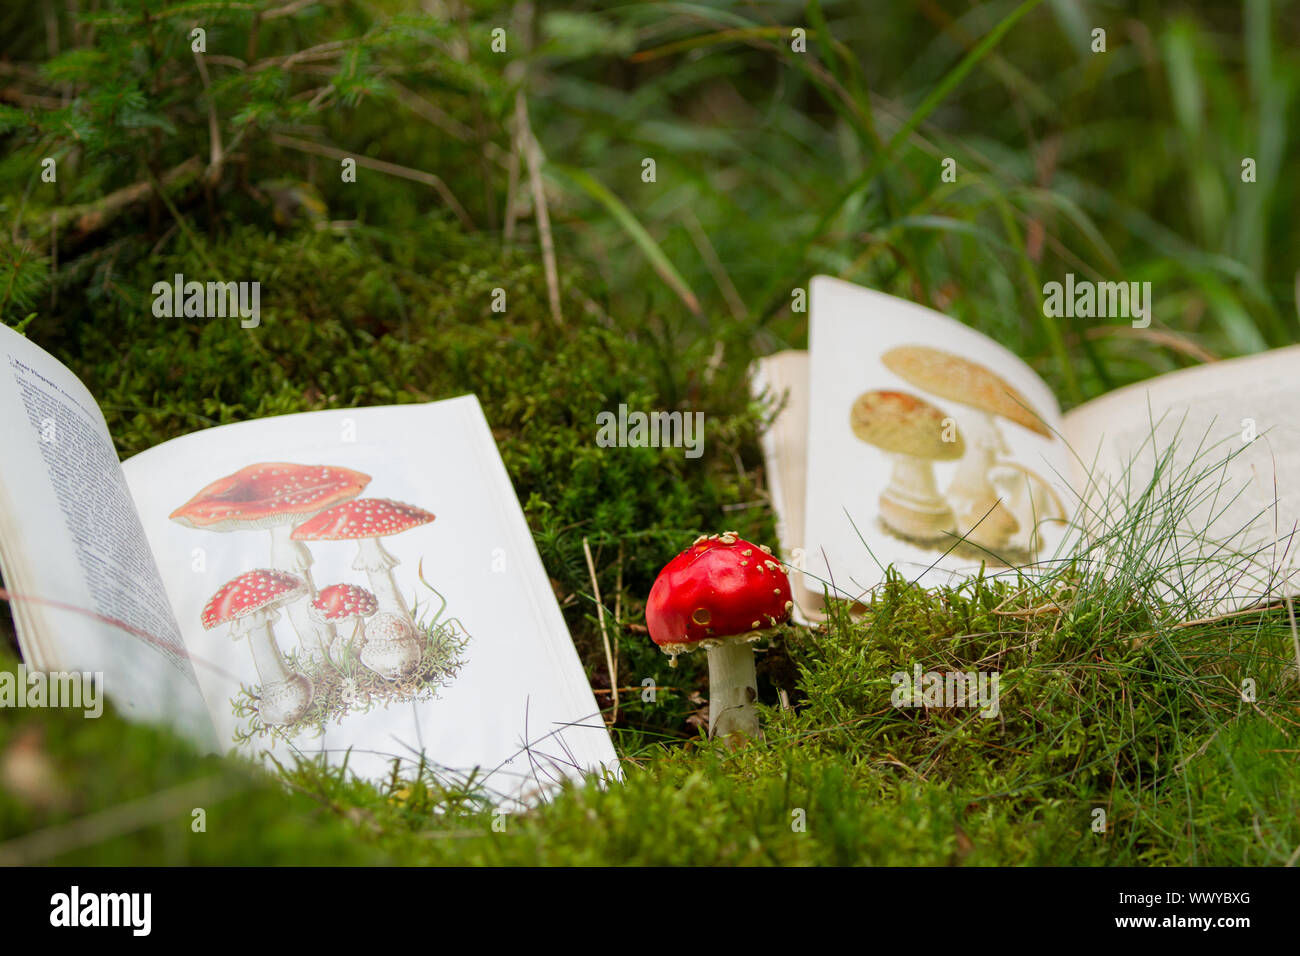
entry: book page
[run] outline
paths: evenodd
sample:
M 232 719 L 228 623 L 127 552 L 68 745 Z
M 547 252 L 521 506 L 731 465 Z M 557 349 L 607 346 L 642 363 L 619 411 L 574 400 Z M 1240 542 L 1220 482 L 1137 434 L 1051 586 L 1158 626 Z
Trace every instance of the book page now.
M 1068 483 L 1070 458 L 1060 434 L 1060 409 L 1050 390 L 1025 363 L 1002 345 L 931 309 L 831 278 L 815 277 L 810 288 L 810 386 L 804 559 L 811 590 L 831 589 L 840 596 L 855 601 L 880 582 L 891 563 L 905 576 L 929 585 L 961 580 L 984 564 L 993 570 L 1049 559 L 1061 541 L 1072 503 Z
M 617 767 L 613 746 L 478 401 L 468 396 L 430 404 L 311 412 L 213 428 L 170 441 L 131 458 L 124 466 L 222 744 L 246 756 L 322 755 L 369 779 L 385 777 L 397 758 L 410 770 L 422 757 L 449 786 L 467 786 L 501 806 L 526 805 L 563 779 Z M 332 620 L 312 605 L 332 594 L 348 595 Z
M 767 486 L 777 521 L 778 555 L 787 565 L 794 603 L 793 617 L 796 623 L 806 624 L 819 620 L 823 593 L 819 583 L 799 571 L 805 564 L 805 512 L 809 386 L 809 354 L 802 350 L 785 350 L 756 360 L 750 374 L 751 393 L 777 411 L 761 439 L 765 462 Z
M 0 557 L 21 648 L 27 665 L 38 670 L 103 674 L 105 693 L 129 716 L 169 723 L 205 745 L 212 740 L 194 675 L 103 418 L 90 393 L 60 362 L 9 328 L 0 325 L 0 419 L 4 427 L 0 449 Z
M 1090 533 L 1101 534 L 1125 500 L 1141 493 L 1151 484 L 1161 460 L 1158 486 L 1164 499 L 1180 512 L 1178 550 L 1161 558 L 1186 569 L 1173 589 L 1202 597 L 1209 611 L 1235 610 L 1271 596 L 1297 591 L 1297 543 L 1292 537 L 1300 520 L 1300 425 L 1295 412 L 1300 403 L 1300 345 L 1170 373 L 1111 393 L 1073 410 L 1066 416 L 1064 432 L 1078 457 L 1076 486 L 1082 488 L 1093 480 Z M 1205 474 L 1193 484 L 1190 476 Z

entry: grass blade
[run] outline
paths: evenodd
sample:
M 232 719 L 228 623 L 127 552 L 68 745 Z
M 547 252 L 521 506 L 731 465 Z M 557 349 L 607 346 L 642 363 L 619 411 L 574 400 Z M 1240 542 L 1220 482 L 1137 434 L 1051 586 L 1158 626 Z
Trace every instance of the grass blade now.
M 584 170 L 549 163 L 546 170 L 562 181 L 566 180 L 603 205 L 641 250 L 654 270 L 677 295 L 694 315 L 702 318 L 702 311 L 698 299 L 659 245 L 624 203 L 605 186 Z
M 1022 17 L 1040 4 L 1042 0 L 1025 0 L 1012 13 L 985 36 L 933 89 L 888 142 L 883 150 L 875 154 L 865 169 L 836 199 L 822 216 L 814 228 L 799 242 L 799 256 L 802 261 L 811 245 L 829 229 L 830 225 L 850 199 L 873 180 L 896 151 L 966 76 L 1001 40 Z M 763 297 L 769 304 L 762 315 L 771 316 L 787 299 L 789 289 L 796 281 L 788 275 L 771 285 Z

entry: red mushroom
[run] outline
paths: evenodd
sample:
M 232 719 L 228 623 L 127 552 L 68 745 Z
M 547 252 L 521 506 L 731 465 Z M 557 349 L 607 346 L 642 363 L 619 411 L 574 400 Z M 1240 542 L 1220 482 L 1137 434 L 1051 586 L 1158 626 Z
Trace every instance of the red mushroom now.
M 271 565 L 302 577 L 306 587 L 300 604 L 296 602 L 287 609 L 300 640 L 312 639 L 318 653 L 324 656 L 334 635 L 333 626 L 312 621 L 306 607 L 316 594 L 310 571 L 312 560 L 309 550 L 289 537 L 292 527 L 336 503 L 357 497 L 371 480 L 366 474 L 342 467 L 275 462 L 255 463 L 209 484 L 169 516 L 186 527 L 222 532 L 267 529 L 272 537 Z
M 211 629 L 225 623 L 231 624 L 231 637 L 236 640 L 247 635 L 260 681 L 258 713 L 267 725 L 292 724 L 305 714 L 313 696 L 313 687 L 309 677 L 287 668 L 276 642 L 273 630 L 274 621 L 279 617 L 278 608 L 299 598 L 307 592 L 305 582 L 297 576 L 275 569 L 260 569 L 246 572 L 224 584 L 209 600 L 201 612 L 201 621 L 205 629 Z
M 383 548 L 380 537 L 399 533 L 433 521 L 433 514 L 415 506 L 380 498 L 364 498 L 345 502 L 326 509 L 293 530 L 291 537 L 295 540 L 358 540 L 359 550 L 352 567 L 366 572 L 380 610 L 397 614 L 414 629 L 414 621 L 399 592 L 390 570 L 400 562 Z
M 700 537 L 665 566 L 653 584 L 646 604 L 646 620 L 651 639 L 675 661 L 676 655 L 706 648 L 709 665 L 709 736 L 743 735 L 756 738 L 760 729 L 753 703 L 758 694 L 752 642 L 787 621 L 793 608 L 790 583 L 781 566 L 766 547 L 750 543 L 731 532 Z
M 341 583 L 324 587 L 310 605 L 311 613 L 314 618 L 332 624 L 345 625 L 350 621 L 353 625 L 346 639 L 341 633 L 336 635 L 330 646 L 330 654 L 336 662 L 343 663 L 351 650 L 358 653 L 361 645 L 364 619 L 374 614 L 378 606 L 376 598 L 370 591 L 353 584 Z

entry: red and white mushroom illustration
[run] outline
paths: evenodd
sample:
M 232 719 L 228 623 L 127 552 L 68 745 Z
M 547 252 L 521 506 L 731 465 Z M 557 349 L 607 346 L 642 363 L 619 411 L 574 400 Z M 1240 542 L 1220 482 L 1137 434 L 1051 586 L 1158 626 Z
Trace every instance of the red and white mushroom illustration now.
M 229 622 L 233 639 L 248 638 L 260 682 L 258 712 L 266 725 L 290 725 L 305 715 L 313 696 L 313 685 L 308 677 L 287 667 L 274 636 L 273 626 L 279 615 L 278 608 L 298 599 L 306 593 L 305 581 L 295 575 L 273 569 L 259 569 L 246 572 L 222 585 L 201 610 L 201 622 L 206 630 Z
M 390 570 L 401 562 L 385 550 L 379 539 L 385 536 L 396 534 L 433 521 L 436 516 L 418 507 L 382 498 L 362 498 L 344 502 L 322 511 L 293 530 L 291 536 L 295 541 L 316 540 L 327 541 L 356 540 L 360 547 L 352 567 L 366 572 L 371 588 L 377 598 L 379 610 L 397 614 L 414 629 L 414 623 L 409 609 L 401 596 Z
M 332 625 L 312 620 L 307 606 L 317 596 L 311 574 L 312 556 L 302 544 L 291 539 L 292 528 L 331 505 L 357 497 L 370 481 L 370 476 L 344 467 L 273 462 L 253 464 L 209 484 L 169 516 L 186 527 L 213 531 L 268 530 L 272 538 L 271 566 L 302 577 L 305 587 L 302 599 L 288 606 L 289 616 L 306 652 L 325 656 L 335 633 Z
M 767 548 L 740 538 L 734 531 L 718 535 L 701 536 L 664 567 L 653 584 L 646 605 L 646 623 L 653 642 L 675 662 L 676 655 L 702 648 L 707 651 L 709 667 L 709 736 L 759 736 L 759 724 L 754 704 L 758 692 L 752 641 L 787 621 L 793 608 L 789 578 Z
M 957 403 L 962 408 L 957 417 L 969 448 L 945 494 L 957 517 L 957 530 L 971 542 L 985 549 L 1001 548 L 1018 529 L 1018 523 L 1002 502 L 988 475 L 1008 448 L 994 418 L 1010 421 L 1049 440 L 1054 436 L 1028 400 L 1006 380 L 982 365 L 962 357 L 927 346 L 912 345 L 893 348 L 882 355 L 882 363 L 906 382 L 932 395 Z
M 329 650 L 334 661 L 340 664 L 344 663 L 350 652 L 358 655 L 363 641 L 364 620 L 375 613 L 378 607 L 377 600 L 371 592 L 359 586 L 346 583 L 337 583 L 323 588 L 311 603 L 310 610 L 313 617 L 342 629 L 337 631 Z
M 409 675 L 418 667 L 422 657 L 422 650 L 407 619 L 392 611 L 384 611 L 375 615 L 366 626 L 364 643 L 361 648 L 360 658 L 363 665 L 387 680 L 398 680 Z
M 849 426 L 858 439 L 885 452 L 892 461 L 891 480 L 878 499 L 879 519 L 889 530 L 912 541 L 927 544 L 952 540 L 957 518 L 938 490 L 933 469 L 933 462 L 959 459 L 966 449 L 962 435 L 940 409 L 909 393 L 889 390 L 873 390 L 858 396 L 850 409 Z

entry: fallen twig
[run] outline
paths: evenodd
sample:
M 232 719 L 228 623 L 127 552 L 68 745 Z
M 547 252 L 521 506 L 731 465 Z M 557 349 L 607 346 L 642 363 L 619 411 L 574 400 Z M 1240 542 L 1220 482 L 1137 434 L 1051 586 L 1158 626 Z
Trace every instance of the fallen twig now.
M 522 89 L 516 93 L 516 134 L 520 139 L 523 155 L 527 164 L 545 271 L 551 314 L 557 325 L 563 325 L 558 273 L 551 227 L 541 172 L 540 148 L 529 124 L 525 99 Z
M 597 610 L 598 622 L 602 637 L 610 678 L 611 690 L 613 694 L 613 708 L 608 723 L 613 724 L 617 719 L 619 705 L 617 671 L 606 625 L 604 611 L 592 555 L 589 544 L 588 538 L 583 536 L 583 548 L 592 586 Z
M 442 110 L 433 103 L 389 76 L 387 83 L 398 101 L 412 112 L 429 122 L 443 132 L 462 141 L 473 141 L 475 137 L 472 129 Z M 510 154 L 493 142 L 483 142 L 483 148 L 486 156 L 504 168 L 508 168 Z
M 33 220 L 31 238 L 41 241 L 50 230 L 66 236 L 81 239 L 101 230 L 132 206 L 148 199 L 154 191 L 154 184 L 147 179 L 119 189 L 95 201 L 53 210 L 52 216 Z M 197 157 L 191 157 L 164 173 L 159 180 L 161 187 L 169 193 L 181 191 L 202 173 L 202 161 Z
M 220 129 L 216 114 L 215 104 L 210 95 L 210 79 L 203 54 L 195 51 L 194 57 L 204 90 L 208 97 L 208 114 L 210 149 L 209 165 L 204 175 L 205 181 L 210 185 L 219 180 L 223 157 Z
M 1215 623 L 1234 618 L 1254 614 L 1260 614 L 1290 606 L 1290 601 L 1286 598 L 1287 601 L 1265 606 L 1259 606 L 1242 610 L 1181 622 L 1171 625 L 1170 629 L 1180 629 L 1189 627 Z
M 322 144 L 280 134 L 272 134 L 271 141 L 278 145 L 335 159 L 351 158 L 360 166 L 433 187 L 465 227 L 471 230 L 476 228 L 468 213 L 440 177 L 432 173 L 402 166 Z

